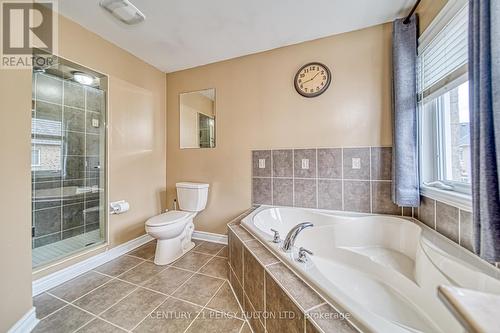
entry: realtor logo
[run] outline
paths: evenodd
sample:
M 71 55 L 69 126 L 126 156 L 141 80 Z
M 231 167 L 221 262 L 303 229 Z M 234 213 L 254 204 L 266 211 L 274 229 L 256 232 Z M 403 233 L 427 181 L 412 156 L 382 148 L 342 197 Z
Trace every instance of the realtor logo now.
M 56 26 L 57 15 L 54 11 L 55 1 L 49 1 L 30 2 L 22 1 L 2 1 L 1 12 L 2 23 L 1 26 L 1 44 L 2 48 L 1 53 L 2 58 L 1 63 L 1 68 L 22 68 L 34 66 L 33 61 L 46 61 L 43 59 L 52 59 L 49 57 L 33 57 L 33 50 L 47 54 L 55 54 L 57 24 Z M 40 68 L 48 64 L 35 64 Z

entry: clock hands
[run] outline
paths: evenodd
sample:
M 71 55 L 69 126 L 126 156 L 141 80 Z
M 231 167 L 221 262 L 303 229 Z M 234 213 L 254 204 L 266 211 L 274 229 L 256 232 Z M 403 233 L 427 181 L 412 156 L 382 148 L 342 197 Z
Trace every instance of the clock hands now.
M 319 72 L 310 79 L 306 81 L 302 82 L 302 84 L 309 82 L 315 79 L 320 73 Z

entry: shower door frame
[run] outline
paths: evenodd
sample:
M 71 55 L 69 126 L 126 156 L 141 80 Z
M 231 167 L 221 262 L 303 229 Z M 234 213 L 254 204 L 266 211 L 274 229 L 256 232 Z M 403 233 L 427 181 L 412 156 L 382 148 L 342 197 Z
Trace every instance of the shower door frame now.
M 105 104 L 104 125 L 104 152 L 105 170 L 104 174 L 105 178 L 104 184 L 105 190 L 102 215 L 104 219 L 103 223 L 104 227 L 104 242 L 96 245 L 91 245 L 87 248 L 82 248 L 79 252 L 72 253 L 41 265 L 37 267 L 32 267 L 32 275 L 35 276 L 44 275 L 44 271 L 50 272 L 55 269 L 58 270 L 57 266 L 61 266 L 60 270 L 68 266 L 63 264 L 75 260 L 80 257 L 87 257 L 90 253 L 98 251 L 102 249 L 108 249 L 110 243 L 109 226 L 109 217 L 110 213 L 109 206 L 109 148 L 108 129 L 109 109 L 110 101 L 109 103 L 110 85 L 110 76 L 109 74 L 78 62 L 59 55 L 55 53 L 51 53 L 51 55 L 70 63 L 74 64 L 99 74 L 106 78 Z M 33 69 L 31 69 L 32 73 L 33 75 Z

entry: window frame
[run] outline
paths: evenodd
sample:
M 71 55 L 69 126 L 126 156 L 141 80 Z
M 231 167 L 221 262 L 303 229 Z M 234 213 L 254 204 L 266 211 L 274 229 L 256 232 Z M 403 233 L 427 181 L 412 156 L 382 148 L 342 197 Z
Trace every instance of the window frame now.
M 442 173 L 442 165 L 438 158 L 425 158 L 430 152 L 424 152 L 424 136 L 429 140 L 437 147 L 439 140 L 437 136 L 439 135 L 438 124 L 439 120 L 437 114 L 433 123 L 424 130 L 423 126 L 424 122 L 424 104 L 468 81 L 468 69 L 466 65 L 460 67 L 443 79 L 442 87 L 434 91 L 427 92 L 427 96 L 423 97 L 417 92 L 419 98 L 417 108 L 419 164 L 420 188 L 421 195 L 443 202 L 468 211 L 472 210 L 471 186 L 461 182 L 449 181 L 437 181 L 446 186 L 452 186 L 454 189 L 444 189 L 424 183 L 424 181 L 429 174 L 434 174 L 432 178 L 439 179 L 439 173 Z M 419 39 L 418 56 L 419 58 L 423 51 L 467 3 L 467 0 L 456 0 L 454 1 L 449 1 L 424 32 Z M 443 147 L 439 147 L 439 155 L 443 154 Z M 420 70 L 416 71 L 420 76 Z M 425 120 L 429 123 L 429 118 Z M 417 62 L 420 63 L 420 57 Z

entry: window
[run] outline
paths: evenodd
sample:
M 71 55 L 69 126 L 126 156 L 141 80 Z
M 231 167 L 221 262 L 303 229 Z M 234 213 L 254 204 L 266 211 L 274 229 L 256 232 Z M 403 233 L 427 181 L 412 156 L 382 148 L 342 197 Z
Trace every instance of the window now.
M 40 149 L 34 148 L 32 149 L 31 164 L 33 166 L 40 166 L 41 162 L 41 153 Z
M 468 61 L 468 7 L 466 1 L 452 1 L 447 5 L 420 39 L 418 62 L 419 137 L 421 182 L 422 192 L 428 196 L 454 204 L 470 206 L 470 189 L 471 175 L 469 121 L 469 94 L 467 65 Z

